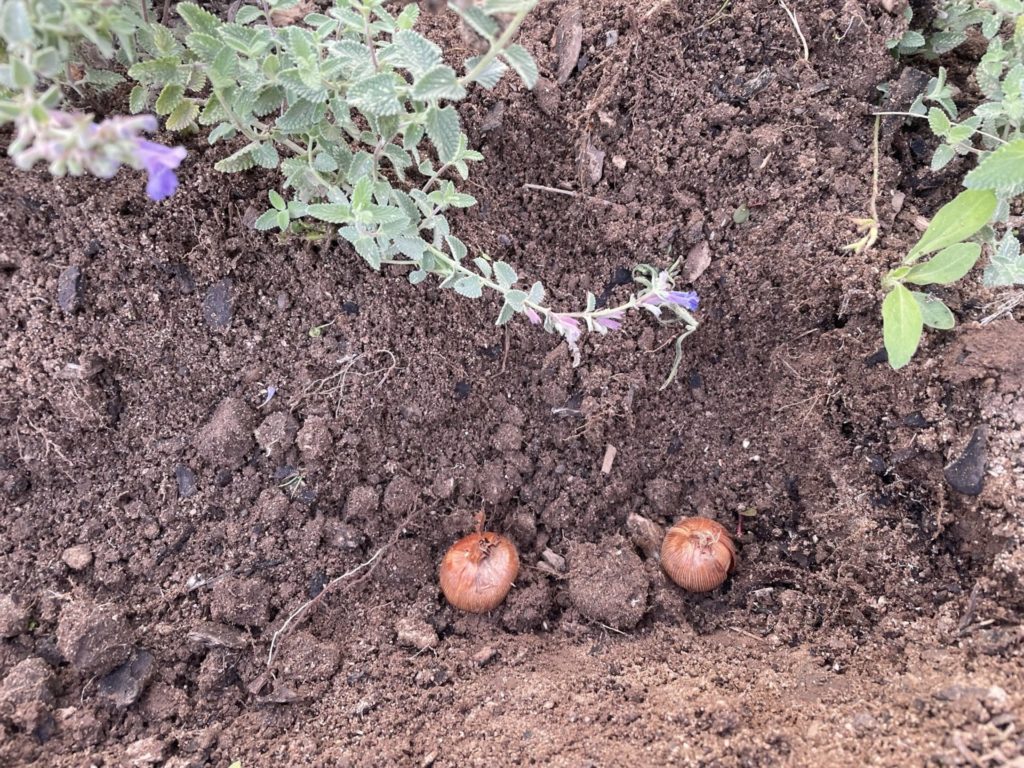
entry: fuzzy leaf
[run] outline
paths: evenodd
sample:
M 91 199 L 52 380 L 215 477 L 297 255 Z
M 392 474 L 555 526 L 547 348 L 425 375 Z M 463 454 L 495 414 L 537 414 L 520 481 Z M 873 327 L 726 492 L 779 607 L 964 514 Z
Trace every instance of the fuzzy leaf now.
M 995 287 L 1001 287 L 1024 283 L 1024 255 L 1022 251 L 1020 242 L 1015 234 L 1008 231 L 992 256 L 989 263 L 984 272 L 983 281 L 986 286 Z
M 1005 194 L 1018 195 L 1024 188 L 1024 139 L 1017 139 L 999 147 L 981 161 L 964 179 L 964 187 L 975 190 L 993 190 Z
M 129 110 L 131 114 L 137 114 L 141 112 L 146 108 L 150 94 L 148 89 L 140 85 L 136 85 L 132 90 L 129 97 Z
M 221 24 L 220 19 L 213 14 L 203 9 L 199 6 L 191 2 L 180 2 L 175 5 L 175 11 L 188 25 L 193 30 L 199 32 L 210 33 L 216 31 Z
M 350 103 L 365 114 L 377 117 L 402 114 L 403 110 L 402 103 L 398 100 L 394 77 L 386 73 L 380 73 L 353 83 L 347 94 Z
M 399 30 L 393 35 L 391 44 L 382 49 L 380 59 L 395 67 L 408 70 L 417 78 L 442 64 L 442 51 L 437 45 L 415 32 L 407 30 Z
M 168 84 L 162 90 L 154 106 L 155 111 L 160 115 L 168 115 L 181 103 L 184 93 L 184 89 L 182 85 Z
M 199 106 L 193 99 L 185 99 L 178 104 L 166 119 L 165 125 L 168 130 L 173 131 L 180 131 L 195 125 L 196 118 L 198 117 L 200 110 Z
M 479 298 L 482 294 L 482 284 L 479 277 L 474 275 L 460 278 L 454 283 L 453 287 L 456 292 L 468 298 Z
M 933 172 L 940 170 L 946 166 L 956 155 L 955 149 L 948 144 L 941 144 L 936 148 L 931 161 L 930 167 Z
M 536 63 L 530 53 L 522 45 L 512 44 L 502 54 L 502 58 L 510 64 L 522 80 L 527 89 L 533 89 L 538 78 L 538 69 Z
M 890 365 L 895 369 L 900 369 L 908 363 L 919 346 L 923 330 L 923 319 L 920 306 L 910 291 L 901 284 L 897 284 L 885 298 L 882 305 L 884 343 Z
M 270 209 L 257 218 L 253 225 L 256 230 L 265 231 L 275 228 L 277 225 L 277 216 L 279 212 L 274 209 Z
M 288 134 L 305 133 L 311 133 L 324 116 L 326 108 L 324 104 L 319 104 L 303 100 L 298 100 L 291 103 L 286 112 L 277 119 L 275 124 L 276 128 Z
M 419 101 L 430 101 L 442 99 L 460 100 L 466 96 L 465 88 L 458 83 L 454 70 L 447 66 L 438 66 L 423 74 L 415 83 L 411 92 L 412 98 Z
M 438 156 L 442 163 L 449 163 L 455 158 L 459 145 L 460 127 L 458 113 L 451 105 L 443 108 L 432 106 L 427 112 L 425 127 L 429 138 L 437 150 Z
M 509 288 L 518 280 L 518 276 L 514 269 L 504 261 L 496 261 L 493 266 L 496 279 L 503 288 Z
M 310 216 L 325 222 L 336 224 L 344 224 L 352 222 L 352 211 L 350 205 L 339 203 L 329 203 L 325 204 L 313 204 L 308 206 L 307 211 Z
M 489 63 L 485 69 L 474 77 L 474 81 L 478 83 L 487 90 L 493 89 L 498 83 L 507 70 L 507 66 L 499 58 L 495 58 Z M 468 75 L 474 68 L 481 58 L 479 56 L 470 58 L 465 61 L 465 67 Z

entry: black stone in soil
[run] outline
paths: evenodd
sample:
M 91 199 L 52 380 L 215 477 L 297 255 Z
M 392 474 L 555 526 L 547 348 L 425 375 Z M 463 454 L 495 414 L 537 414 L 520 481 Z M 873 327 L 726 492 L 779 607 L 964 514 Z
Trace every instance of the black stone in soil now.
M 915 411 L 904 418 L 903 423 L 905 426 L 913 428 L 925 428 L 929 426 L 928 420 L 922 415 L 920 411 Z
M 869 366 L 875 366 L 884 363 L 888 361 L 888 356 L 887 352 L 883 347 L 877 351 L 864 359 L 865 364 Z
M 310 580 L 308 591 L 308 597 L 311 599 L 317 597 L 323 590 L 328 581 L 326 575 L 323 571 L 317 571 Z
M 81 269 L 77 266 L 71 266 L 62 271 L 58 279 L 57 292 L 58 305 L 65 314 L 72 314 L 81 310 L 84 305 L 84 277 Z
M 222 468 L 215 474 L 215 484 L 219 487 L 223 488 L 230 484 L 232 479 L 232 470 L 226 468 Z
M 99 681 L 98 688 L 100 695 L 111 700 L 116 707 L 125 708 L 129 706 L 137 700 L 155 671 L 155 660 L 151 653 L 143 649 L 137 649 L 129 660 Z
M 461 400 L 469 396 L 472 388 L 470 382 L 466 381 L 460 381 L 455 384 L 455 398 Z
M 226 329 L 231 323 L 233 312 L 233 281 L 229 278 L 225 278 L 213 284 L 208 290 L 203 301 L 202 312 L 203 319 L 211 329 L 218 330 Z
M 184 465 L 179 465 L 175 470 L 175 475 L 178 487 L 179 498 L 188 498 L 194 495 L 197 491 L 197 476 L 190 468 Z
M 343 312 L 348 315 L 356 316 L 360 314 L 360 308 L 359 304 L 353 301 L 345 301 L 342 305 Z
M 944 469 L 944 477 L 951 487 L 959 493 L 975 496 L 981 493 L 984 485 L 985 469 L 987 454 L 987 426 L 979 425 L 975 430 L 969 442 L 959 457 Z

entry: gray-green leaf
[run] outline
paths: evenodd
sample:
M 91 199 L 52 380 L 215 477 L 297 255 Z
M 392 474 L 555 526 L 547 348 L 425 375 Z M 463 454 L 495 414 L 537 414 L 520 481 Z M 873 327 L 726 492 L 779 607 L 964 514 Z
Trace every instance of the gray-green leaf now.
M 981 161 L 964 179 L 964 187 L 976 190 L 994 190 L 998 192 L 1016 195 L 1024 189 L 1024 139 L 1017 139 L 999 147 Z
M 456 292 L 468 298 L 479 298 L 482 294 L 482 284 L 480 278 L 474 275 L 461 278 L 454 283 L 453 287 Z

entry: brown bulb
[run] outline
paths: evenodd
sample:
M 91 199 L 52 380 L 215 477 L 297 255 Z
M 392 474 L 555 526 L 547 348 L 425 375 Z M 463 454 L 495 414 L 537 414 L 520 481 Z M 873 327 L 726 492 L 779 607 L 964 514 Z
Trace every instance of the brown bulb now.
M 737 551 L 728 530 L 718 522 L 702 517 L 680 519 L 666 534 L 661 550 L 661 563 L 665 571 L 676 584 L 690 592 L 706 592 L 718 588 L 735 568 L 737 561 Z
M 497 607 L 507 595 L 519 570 L 519 558 L 514 543 L 498 533 L 477 531 L 459 540 L 446 553 L 440 568 L 440 586 L 448 602 L 458 609 L 472 613 L 485 613 Z

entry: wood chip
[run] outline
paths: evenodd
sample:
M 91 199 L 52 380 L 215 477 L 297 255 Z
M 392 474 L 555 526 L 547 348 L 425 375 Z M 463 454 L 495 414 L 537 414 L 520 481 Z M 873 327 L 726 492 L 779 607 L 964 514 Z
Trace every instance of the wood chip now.
M 608 444 L 605 451 L 602 463 L 601 470 L 602 474 L 608 474 L 611 472 L 617 453 L 617 448 L 610 444 Z
M 579 7 L 571 6 L 562 13 L 555 34 L 555 49 L 558 60 L 556 79 L 559 84 L 565 83 L 576 66 L 581 52 L 583 34 L 582 19 L 582 13 Z
M 688 253 L 681 275 L 685 283 L 692 283 L 699 278 L 711 263 L 710 248 L 706 240 L 692 247 Z

